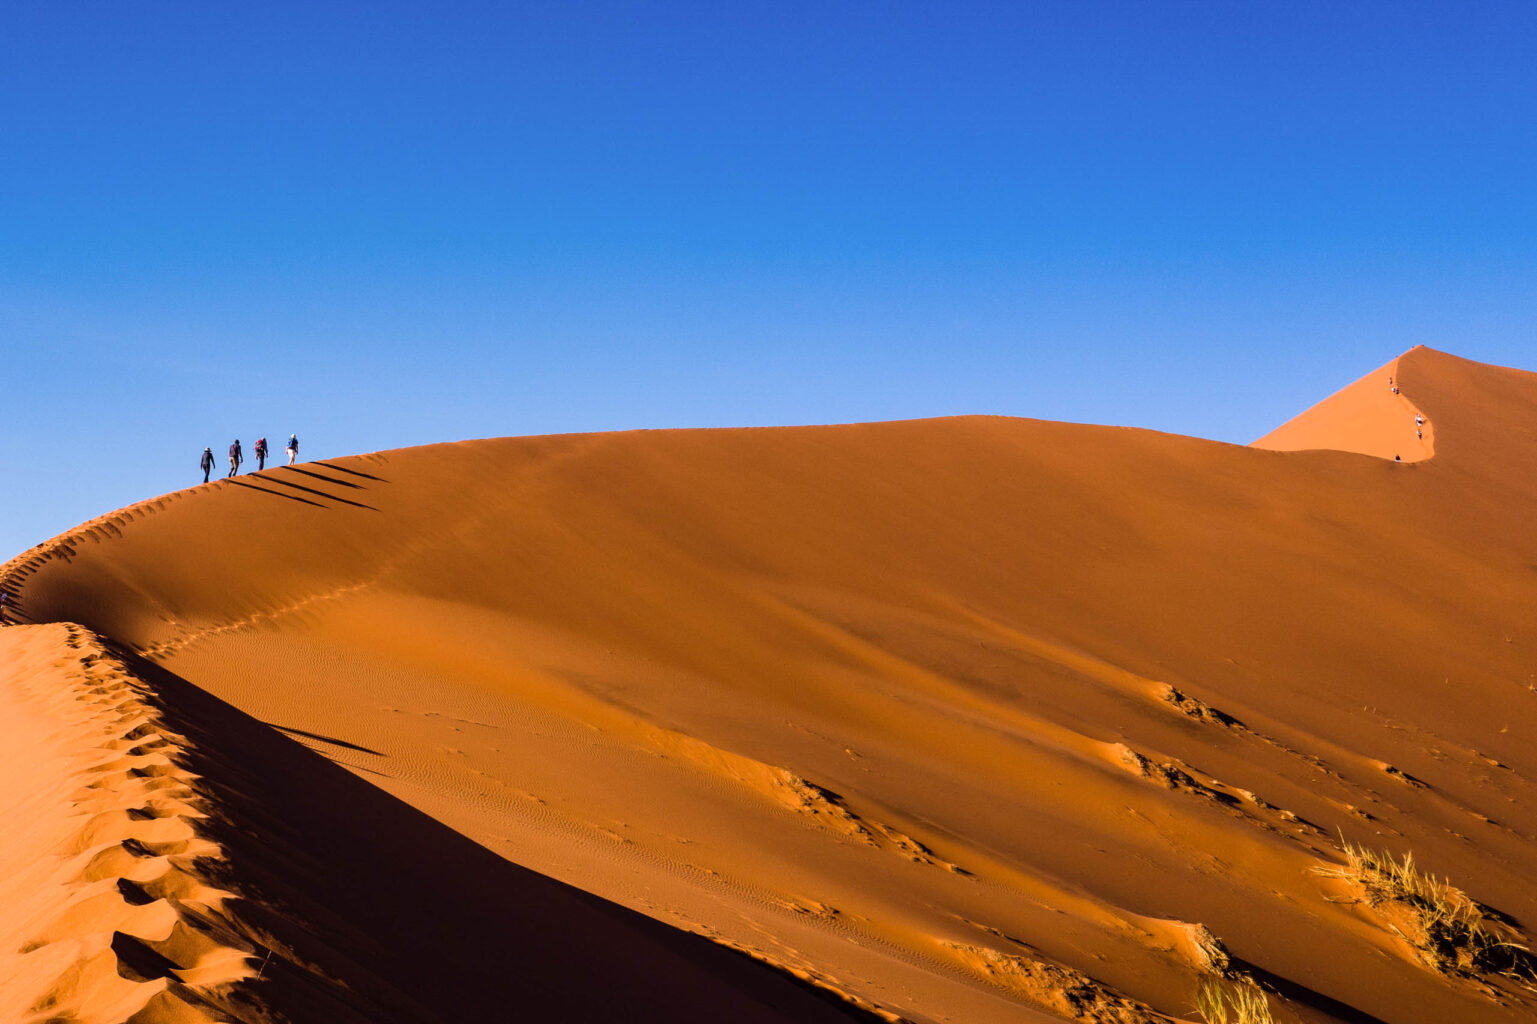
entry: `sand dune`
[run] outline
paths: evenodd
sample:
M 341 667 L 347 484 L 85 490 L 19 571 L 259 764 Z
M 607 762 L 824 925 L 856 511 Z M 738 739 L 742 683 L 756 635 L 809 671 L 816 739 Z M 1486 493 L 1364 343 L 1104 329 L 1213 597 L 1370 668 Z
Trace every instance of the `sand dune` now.
M 78 622 L 183 679 L 268 744 L 241 763 L 268 757 L 274 731 L 349 769 L 348 786 L 402 800 L 399 840 L 444 824 L 496 856 L 775 965 L 867 1013 L 913 1021 L 1190 1020 L 1201 980 L 1250 978 L 1266 987 L 1281 1021 L 1528 1021 L 1537 1007 L 1515 960 L 1449 953 L 1369 876 L 1336 878 L 1341 840 L 1415 859 L 1469 894 L 1488 934 L 1516 943 L 1537 937 L 1537 760 L 1528 741 L 1537 719 L 1537 377 L 1417 348 L 1247 448 L 1143 431 L 985 417 L 812 428 L 647 432 L 461 442 L 288 467 L 186 490 L 88 523 L 0 569 L 27 622 Z M 529 980 L 495 972 L 522 955 L 491 941 L 457 988 L 489 974 L 514 1006 Z M 247 800 L 230 819 L 277 818 L 292 789 Z M 551 912 L 538 936 L 587 935 L 592 924 Z M 380 1000 L 393 1001 L 401 972 L 364 963 Z M 214 984 L 255 998 L 279 983 L 232 974 Z M 334 948 L 355 950 L 371 930 L 344 916 Z M 649 934 L 597 943 L 643 959 Z M 1410 451 L 1416 412 L 1436 426 Z M 412 859 L 384 850 L 377 877 Z M 442 1012 L 423 989 L 401 1003 Z M 248 973 L 249 952 L 218 961 Z
M 1360 453 L 1403 462 L 1418 462 L 1434 455 L 1434 424 L 1403 390 L 1403 359 L 1396 359 L 1370 373 L 1254 442 L 1253 447 L 1282 451 L 1330 449 Z M 1411 364 L 1421 363 L 1417 348 L 1407 355 Z
M 540 1019 L 668 1021 L 686 1019 L 848 1021 L 848 1010 L 741 956 L 516 867 L 185 682 L 77 627 L 59 624 L 0 631 L 6 686 L 0 690 L 18 769 L 2 779 L 13 828 L 4 852 L 0 1019 L 99 1022 L 295 1021 L 450 1021 L 503 1019 L 510 1006 Z

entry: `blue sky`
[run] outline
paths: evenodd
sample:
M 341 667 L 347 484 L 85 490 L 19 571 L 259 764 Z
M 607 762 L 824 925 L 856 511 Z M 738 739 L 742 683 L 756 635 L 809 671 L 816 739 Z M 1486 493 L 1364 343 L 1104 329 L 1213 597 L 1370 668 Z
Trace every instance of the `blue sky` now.
M 468 437 L 646 427 L 790 424 L 986 413 L 1134 425 L 1244 443 L 1415 343 L 1503 364 L 1536 367 L 1537 4 L 1229 2 L 792 3 L 80 3 L 6 4 L 0 16 L 0 349 L 9 415 L 0 448 L 0 558 L 115 507 L 196 482 L 200 449 L 299 432 L 308 458 Z

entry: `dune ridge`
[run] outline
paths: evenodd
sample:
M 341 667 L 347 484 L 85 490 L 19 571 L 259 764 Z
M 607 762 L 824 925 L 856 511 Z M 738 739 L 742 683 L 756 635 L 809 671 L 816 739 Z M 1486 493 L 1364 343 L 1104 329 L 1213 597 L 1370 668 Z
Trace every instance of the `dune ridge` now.
M 213 1006 L 228 984 L 257 973 L 252 946 L 233 929 L 224 904 L 228 893 L 212 884 L 203 867 L 224 854 L 218 846 L 198 837 L 192 823 L 201 816 L 195 776 L 185 767 L 181 738 L 164 730 L 133 677 L 84 631 L 64 624 L 5 630 L 7 721 L 38 717 L 55 726 L 41 755 L 69 766 L 40 791 L 15 787 L 3 800 L 10 813 L 33 825 L 7 843 L 5 933 L 0 936 L 0 1017 L 7 1019 L 161 1022 L 222 1020 Z M 77 787 L 63 802 L 58 800 L 62 782 Z
M 1359 434 L 1382 396 L 1345 389 L 1305 451 L 1241 447 L 1143 431 L 984 417 L 847 426 L 513 438 L 376 453 L 202 486 L 95 521 L 0 567 L 27 620 L 79 619 L 503 858 L 768 962 L 888 1018 L 918 1021 L 1188 1019 L 1202 978 L 1253 979 L 1287 1019 L 1306 1021 L 1531 1020 L 1533 1003 L 1521 980 L 1494 972 L 1433 970 L 1384 913 L 1319 872 L 1345 863 L 1339 839 L 1414 857 L 1508 921 L 1514 938 L 1532 936 L 1536 761 L 1523 738 L 1536 724 L 1536 557 L 1537 377 L 1417 348 L 1393 363 L 1402 399 L 1437 424 L 1433 456 L 1394 464 Z
M 32 776 L 7 774 L 6 806 L 27 826 L 7 839 L 0 932 L 0 1016 L 7 1020 L 194 1024 L 200 1021 L 445 1021 L 494 1017 L 512 1007 L 550 1019 L 665 1021 L 719 1012 L 747 1021 L 879 1019 L 829 993 L 826 999 L 747 959 L 514 867 L 171 675 L 75 625 L 59 623 L 0 630 L 0 700 L 8 722 L 31 742 Z
M 1431 351 L 1421 346 L 1373 371 L 1251 443 L 1252 447 L 1278 451 L 1333 450 L 1353 452 L 1406 463 L 1422 461 L 1433 457 L 1435 449 L 1434 424 L 1409 397 L 1403 386 L 1405 365 L 1415 363 L 1414 354 L 1418 350 Z

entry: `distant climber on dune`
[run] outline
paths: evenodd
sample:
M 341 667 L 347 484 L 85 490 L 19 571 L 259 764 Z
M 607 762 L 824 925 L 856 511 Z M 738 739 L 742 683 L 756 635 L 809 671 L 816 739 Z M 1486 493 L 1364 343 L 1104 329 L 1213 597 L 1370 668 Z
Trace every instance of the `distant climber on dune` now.
M 210 447 L 205 447 L 204 451 L 201 456 L 200 465 L 204 473 L 204 484 L 209 481 L 211 470 L 215 464 L 215 460 Z
M 229 449 L 229 457 L 230 469 L 227 476 L 232 477 L 238 474 L 239 467 L 243 460 L 243 456 L 241 446 L 239 439 L 235 439 Z
M 255 441 L 254 452 L 258 460 L 258 471 L 264 470 L 265 459 L 268 454 L 268 444 L 264 436 Z
M 293 466 L 296 460 L 299 446 L 296 434 L 291 434 L 286 446 L 288 457 L 288 465 Z

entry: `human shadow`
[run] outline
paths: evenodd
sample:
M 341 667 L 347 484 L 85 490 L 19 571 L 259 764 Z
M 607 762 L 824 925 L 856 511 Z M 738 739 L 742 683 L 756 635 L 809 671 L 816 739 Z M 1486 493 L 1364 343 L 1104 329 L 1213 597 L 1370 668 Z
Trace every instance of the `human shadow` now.
M 144 698 L 157 708 L 166 729 L 186 737 L 185 765 L 195 776 L 201 814 L 194 826 L 224 854 L 197 862 L 211 883 L 234 894 L 224 906 L 262 965 L 259 978 L 196 993 L 232 1019 L 253 1022 L 274 1016 L 300 1024 L 359 1024 L 382 1021 L 421 1024 L 519 1019 L 606 1022 L 732 1021 L 753 1024 L 874 1022 L 874 1016 L 746 956 L 521 867 L 158 665 L 118 646 L 115 651 L 150 690 Z M 166 968 L 132 952 L 126 959 L 152 973 Z
M 314 472 L 296 467 L 282 466 L 276 468 L 322 481 L 335 485 L 355 489 L 364 489 L 364 485 Z
M 378 511 L 374 506 L 333 495 L 323 491 L 276 477 L 266 477 L 265 480 L 281 486 L 291 488 L 321 497 L 338 503 L 369 510 Z
M 259 486 L 236 478 L 226 478 L 226 482 L 236 486 L 250 489 L 282 498 L 300 502 L 320 508 L 328 508 L 324 505 L 308 499 Z
M 315 461 L 309 464 L 322 466 L 328 469 L 353 475 L 380 482 L 389 483 L 387 479 L 372 474 L 338 465 L 334 463 L 321 461 Z
M 328 744 L 345 748 L 381 757 L 387 757 L 383 752 L 355 743 L 292 727 L 284 726 L 270 721 L 265 724 L 286 734 L 302 736 Z

